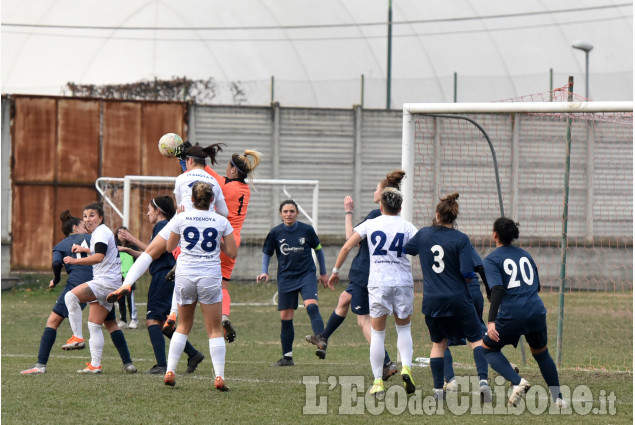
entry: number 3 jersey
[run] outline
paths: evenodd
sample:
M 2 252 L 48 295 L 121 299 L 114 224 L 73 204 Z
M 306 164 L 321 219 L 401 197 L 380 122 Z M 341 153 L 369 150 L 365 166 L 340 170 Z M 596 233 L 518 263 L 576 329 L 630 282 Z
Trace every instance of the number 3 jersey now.
M 473 304 L 464 275 L 473 273 L 472 248 L 468 236 L 458 230 L 440 226 L 421 228 L 405 247 L 405 253 L 413 255 L 419 255 L 423 276 L 423 293 L 422 314 L 433 317 L 445 317 L 462 315 L 474 308 Z
M 484 266 L 486 275 L 490 288 L 501 285 L 506 289 L 498 311 L 497 319 L 518 320 L 525 320 L 546 313 L 546 309 L 538 293 L 540 289 L 540 283 L 536 265 L 529 253 L 521 248 L 512 245 L 497 247 L 484 260 Z
M 180 233 L 180 244 L 181 252 L 177 260 L 176 275 L 209 276 L 221 278 L 220 247 L 222 237 L 233 233 L 233 229 L 228 220 L 224 217 L 214 212 L 207 210 L 192 209 L 176 215 L 170 223 L 172 233 Z
M 370 258 L 370 264 L 368 284 L 369 288 L 377 287 L 414 286 L 410 263 L 402 248 L 415 234 L 417 230 L 412 224 L 399 216 L 382 215 L 376 218 L 363 222 L 353 229 L 363 238 L 367 239 Z

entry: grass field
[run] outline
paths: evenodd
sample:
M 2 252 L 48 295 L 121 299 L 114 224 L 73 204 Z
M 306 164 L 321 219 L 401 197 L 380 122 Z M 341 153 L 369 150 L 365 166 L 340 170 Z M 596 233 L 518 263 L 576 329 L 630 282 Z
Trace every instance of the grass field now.
M 357 405 L 349 400 L 344 379 L 363 380 L 365 390 L 371 382 L 368 348 L 352 314 L 331 338 L 326 360 L 318 360 L 311 345 L 304 342 L 304 335 L 311 333 L 308 317 L 303 309 L 298 310 L 295 320 L 294 368 L 273 368 L 269 365 L 280 358 L 279 316 L 274 305 L 254 305 L 271 300 L 276 286 L 233 284 L 231 290 L 233 302 L 232 319 L 238 333 L 237 341 L 227 345 L 226 379 L 231 392 L 220 393 L 212 389 L 211 370 L 207 340 L 199 315 L 189 340 L 207 356 L 194 374 L 184 375 L 186 355 L 182 357 L 177 373 L 176 388 L 165 387 L 161 376 L 143 374 L 155 363 L 144 322 L 137 330 L 124 330 L 136 366 L 141 374 L 123 375 L 120 360 L 110 339 L 106 336 L 102 375 L 84 376 L 76 373 L 90 357 L 89 350 L 64 352 L 59 347 L 71 334 L 67 320 L 61 325 L 45 376 L 20 376 L 19 372 L 35 364 L 40 337 L 46 320 L 61 287 L 50 292 L 42 288 L 50 276 L 31 276 L 31 287 L 2 292 L 2 421 L 7 424 L 94 423 L 158 424 L 241 423 L 366 423 L 377 419 L 382 424 L 399 424 L 432 420 L 447 423 L 466 423 L 509 424 L 511 414 L 456 414 L 446 409 L 432 418 L 416 402 L 431 395 L 432 378 L 428 367 L 413 368 L 415 382 L 421 391 L 408 400 L 400 397 L 397 376 L 388 381 L 394 398 L 386 397 L 386 407 L 360 404 L 362 414 L 341 414 L 342 406 Z M 566 296 L 564 355 L 560 375 L 561 384 L 574 388 L 586 384 L 594 402 L 588 405 L 589 415 L 574 409 L 572 414 L 550 415 L 548 411 L 536 416 L 526 410 L 521 420 L 544 423 L 609 424 L 633 422 L 633 344 L 632 293 L 571 293 Z M 416 357 L 428 357 L 430 346 L 420 309 L 421 295 L 417 296 L 412 328 Z M 531 356 L 523 366 L 518 351 L 508 347 L 504 350 L 510 360 L 520 365 L 522 374 L 535 386 L 545 386 L 536 364 Z M 550 351 L 555 358 L 558 294 L 544 293 L 543 298 L 549 310 Z M 457 376 L 475 373 L 471 356 L 465 346 L 453 349 Z M 338 291 L 320 290 L 321 313 L 326 321 L 337 301 Z M 593 414 L 592 408 L 605 409 L 604 400 L 615 394 L 615 414 Z M 396 359 L 396 338 L 394 328 L 389 320 L 387 348 Z M 147 280 L 142 280 L 136 295 L 138 303 L 146 302 Z M 303 414 L 303 407 L 313 411 L 325 410 L 326 414 Z M 574 402 L 582 403 L 585 394 L 574 392 Z M 303 385 L 312 379 L 319 379 L 318 385 Z M 145 305 L 139 305 L 140 317 L 144 317 Z M 362 390 L 354 396 L 364 398 Z M 491 372 L 490 381 L 497 375 Z

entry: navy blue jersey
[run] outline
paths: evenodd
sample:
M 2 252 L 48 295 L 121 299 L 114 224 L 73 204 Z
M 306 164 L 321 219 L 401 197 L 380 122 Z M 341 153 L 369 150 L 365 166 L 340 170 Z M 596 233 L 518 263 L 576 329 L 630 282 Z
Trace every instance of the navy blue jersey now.
M 463 274 L 474 273 L 474 264 L 472 258 L 472 248 L 467 235 L 455 229 L 439 226 L 440 227 L 422 227 L 404 247 L 404 252 L 413 255 L 419 255 L 420 262 L 423 274 L 423 296 L 422 311 L 426 316 L 439 317 L 462 315 L 473 309 L 472 300 Z
M 501 285 L 506 289 L 498 311 L 497 319 L 519 320 L 520 321 L 528 319 L 540 314 L 546 314 L 546 309 L 538 293 L 540 289 L 540 283 L 537 268 L 533 259 L 528 252 L 518 247 L 510 245 L 497 248 L 485 258 L 484 265 L 486 276 L 490 288 Z
M 358 286 L 364 287 L 368 286 L 370 259 L 368 245 L 368 238 L 363 238 L 360 244 L 358 252 L 351 264 L 348 277 L 350 282 Z M 367 220 L 373 219 L 381 215 L 380 209 L 375 209 L 370 212 L 363 221 L 357 224 L 358 225 Z
M 476 251 L 473 246 L 471 246 L 472 252 L 472 258 L 474 265 L 475 268 L 479 266 L 483 266 L 483 262 L 480 256 Z M 475 275 L 468 285 L 474 287 L 476 287 L 472 289 L 478 289 L 480 292 L 480 284 L 479 275 L 475 273 Z
M 53 263 L 60 262 L 63 264 L 63 257 L 70 256 L 76 258 L 77 255 L 71 251 L 73 245 L 82 245 L 85 247 L 90 247 L 91 234 L 75 234 L 67 237 L 58 243 L 53 249 Z M 68 288 L 73 288 L 78 285 L 93 280 L 92 266 L 72 264 L 64 264 L 67 275 L 68 273 L 67 284 Z M 88 255 L 84 253 L 80 254 L 81 258 L 87 257 Z
M 176 263 L 176 261 L 171 253 L 165 252 L 160 257 L 155 260 L 153 260 L 149 267 L 149 271 L 152 276 L 159 271 L 163 269 L 172 269 Z M 152 235 L 153 240 L 161 230 L 168 224 L 168 220 L 161 220 L 154 225 Z
M 316 274 L 316 270 L 311 250 L 316 248 L 320 245 L 320 241 L 313 227 L 301 222 L 296 222 L 293 226 L 289 227 L 281 224 L 271 229 L 264 243 L 263 249 L 263 253 L 270 256 L 276 253 L 278 263 L 277 280 L 279 291 L 287 292 L 298 289 L 302 283 L 302 278 L 307 274 Z

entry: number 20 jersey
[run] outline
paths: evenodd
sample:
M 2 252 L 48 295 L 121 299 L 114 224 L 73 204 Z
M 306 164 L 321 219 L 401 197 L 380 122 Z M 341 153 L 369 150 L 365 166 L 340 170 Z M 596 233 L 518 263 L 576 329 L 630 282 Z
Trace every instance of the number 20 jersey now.
M 518 320 L 526 320 L 537 315 L 546 314 L 546 309 L 538 293 L 540 289 L 540 282 L 537 267 L 531 255 L 523 249 L 512 245 L 497 247 L 484 259 L 484 266 L 486 275 L 490 288 L 501 285 L 506 289 L 498 312 L 497 319 Z
M 224 217 L 212 211 L 206 210 L 193 209 L 176 215 L 170 225 L 172 232 L 181 234 L 180 243 L 181 252 L 177 260 L 177 274 L 180 275 L 221 277 L 220 252 L 221 237 L 233 233 L 233 229 L 228 220 Z
M 370 258 L 370 266 L 368 284 L 368 288 L 377 287 L 414 286 L 410 263 L 407 257 L 403 252 L 403 247 L 417 231 L 413 225 L 399 216 L 383 215 L 376 218 L 365 221 L 353 229 L 363 238 L 367 238 Z

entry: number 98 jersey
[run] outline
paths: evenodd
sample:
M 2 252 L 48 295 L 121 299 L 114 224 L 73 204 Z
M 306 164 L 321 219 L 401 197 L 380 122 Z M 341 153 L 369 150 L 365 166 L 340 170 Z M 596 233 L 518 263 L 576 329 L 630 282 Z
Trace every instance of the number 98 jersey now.
M 193 209 L 176 215 L 171 224 L 171 231 L 180 234 L 180 244 L 181 252 L 177 260 L 176 275 L 186 274 L 190 276 L 206 276 L 221 277 L 220 248 L 221 240 L 223 236 L 233 233 L 233 229 L 228 220 L 224 217 L 212 211 Z

